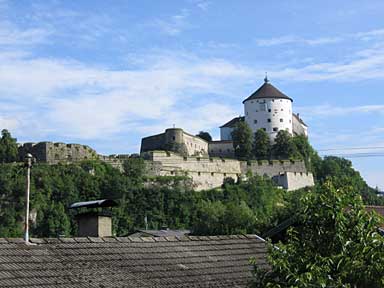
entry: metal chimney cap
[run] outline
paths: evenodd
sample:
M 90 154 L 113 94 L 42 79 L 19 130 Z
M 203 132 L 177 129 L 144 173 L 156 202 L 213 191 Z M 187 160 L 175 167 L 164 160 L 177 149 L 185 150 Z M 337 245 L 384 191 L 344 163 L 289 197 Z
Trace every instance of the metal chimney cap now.
M 101 200 L 97 200 L 82 202 L 78 202 L 74 203 L 69 206 L 69 209 L 76 209 L 85 207 L 88 208 L 110 207 L 114 207 L 118 205 L 117 202 L 111 199 L 103 199 Z

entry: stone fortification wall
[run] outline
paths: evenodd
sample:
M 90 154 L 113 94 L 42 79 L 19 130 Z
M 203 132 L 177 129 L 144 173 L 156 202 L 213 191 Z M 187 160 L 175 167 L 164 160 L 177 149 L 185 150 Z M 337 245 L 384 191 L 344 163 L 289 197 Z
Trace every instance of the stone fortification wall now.
M 288 190 L 293 190 L 314 185 L 313 175 L 307 172 L 303 161 L 254 161 L 248 162 L 231 159 L 200 157 L 184 157 L 170 152 L 160 151 L 151 151 L 143 154 L 146 161 L 148 175 L 159 176 L 170 176 L 185 175 L 191 177 L 195 189 L 199 190 L 215 188 L 221 186 L 225 178 L 229 177 L 235 180 L 249 172 L 262 176 L 266 175 L 275 180 L 277 184 Z M 277 179 L 276 176 L 282 176 Z
M 241 176 L 240 161 L 229 159 L 225 159 L 202 157 L 183 157 L 170 152 L 160 151 L 152 151 L 145 154 L 144 157 L 147 161 L 147 170 L 149 175 L 169 176 L 185 175 L 191 177 L 195 189 L 200 190 L 209 189 L 221 186 L 225 178 L 230 177 L 236 180 Z
M 159 134 L 143 138 L 142 137 L 141 144 L 141 153 L 148 151 L 159 150 L 163 149 L 163 146 L 164 148 L 166 142 L 165 139 L 165 133 L 160 133 L 162 134 Z
M 119 154 L 117 155 L 109 155 L 111 156 L 98 155 L 98 159 L 104 162 L 121 171 L 123 171 L 123 164 L 125 160 L 130 158 L 130 155 L 126 154 Z
M 314 181 L 313 174 L 310 172 L 302 173 L 304 172 L 286 172 L 279 175 L 273 177 L 273 179 L 279 186 L 286 187 L 288 191 L 300 189 L 301 188 L 314 186 Z
M 213 141 L 209 142 L 209 155 L 212 157 L 234 158 L 235 156 L 233 145 L 233 141 Z
M 266 175 L 272 177 L 280 174 L 287 171 L 292 172 L 302 173 L 306 173 L 307 171 L 304 161 L 276 160 L 268 161 L 267 159 L 262 161 L 248 161 L 250 162 L 241 161 L 241 168 L 242 174 L 247 174 L 245 173 L 250 172 L 254 175 L 262 175 L 260 176 Z
M 171 151 L 180 154 L 184 156 L 201 156 L 208 155 L 208 142 L 198 137 L 192 135 L 185 132 L 179 128 L 170 128 L 165 131 L 165 133 L 160 134 L 143 138 L 141 144 L 141 154 L 150 151 L 158 150 Z
M 90 159 L 97 159 L 98 157 L 97 152 L 88 146 L 77 144 L 54 143 L 52 142 L 40 142 L 38 143 L 26 143 L 19 147 L 19 155 L 22 160 L 25 157 L 26 153 L 31 153 L 35 157 L 37 161 L 50 164 L 56 164 L 60 162 L 75 162 Z
M 292 120 L 293 124 L 293 134 L 297 135 L 301 135 L 308 136 L 308 127 L 305 125 L 303 123 L 297 115 L 293 114 Z

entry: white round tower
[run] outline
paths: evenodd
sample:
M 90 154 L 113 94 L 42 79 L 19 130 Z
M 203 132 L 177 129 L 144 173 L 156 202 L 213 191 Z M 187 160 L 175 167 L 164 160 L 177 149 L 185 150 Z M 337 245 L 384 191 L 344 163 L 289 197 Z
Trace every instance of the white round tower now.
M 292 104 L 293 100 L 289 97 L 270 84 L 266 76 L 264 80 L 264 84 L 255 92 L 253 94 L 243 101 L 245 120 L 254 133 L 259 129 L 263 129 L 269 134 L 272 141 L 280 130 L 285 130 L 292 134 Z

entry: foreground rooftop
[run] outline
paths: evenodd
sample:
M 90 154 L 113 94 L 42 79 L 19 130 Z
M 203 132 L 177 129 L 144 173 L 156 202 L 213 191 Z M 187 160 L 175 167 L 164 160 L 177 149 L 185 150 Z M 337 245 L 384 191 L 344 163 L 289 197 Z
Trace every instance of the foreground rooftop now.
M 96 238 L 91 237 L 77 238 L 31 238 L 32 245 L 26 245 L 23 239 L 17 238 L 0 238 L 0 287 L 246 287 L 251 277 L 252 268 L 249 261 L 251 257 L 255 257 L 261 266 L 266 265 L 266 246 L 264 240 L 255 235 L 234 235 L 232 236 L 200 236 L 164 237 L 118 237 Z

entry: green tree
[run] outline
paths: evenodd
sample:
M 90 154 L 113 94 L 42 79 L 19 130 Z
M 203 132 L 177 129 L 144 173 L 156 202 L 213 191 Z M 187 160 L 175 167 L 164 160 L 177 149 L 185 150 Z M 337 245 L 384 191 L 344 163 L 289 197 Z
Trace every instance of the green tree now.
M 297 156 L 297 150 L 292 140 L 292 136 L 289 132 L 284 130 L 280 130 L 276 136 L 275 141 L 275 142 L 272 148 L 274 156 L 277 158 L 284 159 L 288 159 Z
M 9 163 L 14 162 L 18 160 L 18 152 L 17 139 L 12 137 L 9 131 L 5 129 L 4 128 L 1 132 L 2 137 L 0 139 L 0 162 L 5 163 Z
M 143 179 L 145 171 L 145 163 L 143 159 L 141 158 L 129 158 L 123 162 L 123 167 L 124 175 L 128 176 L 129 181 L 135 184 L 141 183 Z
M 209 142 L 212 141 L 212 137 L 211 136 L 208 132 L 202 131 L 200 131 L 196 136 Z
M 312 172 L 315 173 L 316 169 L 320 165 L 321 159 L 317 152 L 316 152 L 310 144 L 307 137 L 303 135 L 297 135 L 292 138 L 293 143 L 296 148 L 298 155 L 300 159 L 304 160 L 307 169 Z
M 251 158 L 252 154 L 252 131 L 251 129 L 245 121 L 241 121 L 236 124 L 236 125 L 233 131 L 232 132 L 233 145 L 235 152 L 235 156 L 239 159 L 241 159 L 246 160 Z
M 296 216 L 297 220 L 295 227 L 289 230 L 287 244 L 280 243 L 275 246 L 269 245 L 268 261 L 271 269 L 257 268 L 256 261 L 254 287 L 384 287 L 384 238 L 378 234 L 378 227 L 382 224 L 382 220 L 377 214 L 367 212 L 364 207 L 360 196 L 348 187 L 336 189 L 331 182 L 327 181 L 321 187 L 306 194 L 302 200 L 303 204 Z
M 270 139 L 267 133 L 262 129 L 258 129 L 255 134 L 254 136 L 253 149 L 253 154 L 256 159 L 265 159 L 269 158 L 271 150 L 271 146 Z

